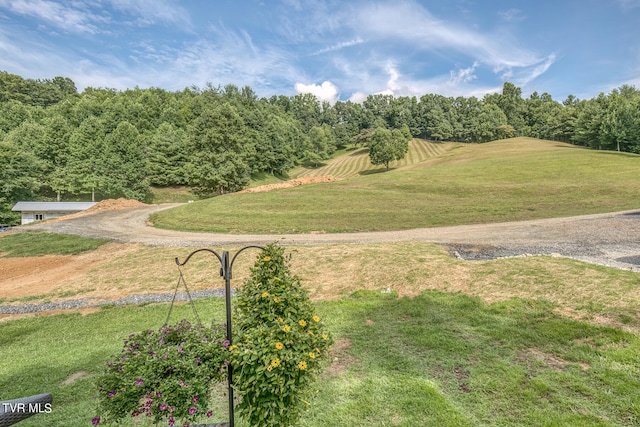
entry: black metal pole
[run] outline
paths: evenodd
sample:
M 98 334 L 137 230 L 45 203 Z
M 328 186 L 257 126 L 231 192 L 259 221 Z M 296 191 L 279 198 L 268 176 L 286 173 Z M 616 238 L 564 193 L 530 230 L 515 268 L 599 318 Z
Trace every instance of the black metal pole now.
M 229 251 L 223 251 L 221 259 L 221 264 L 220 275 L 225 279 L 225 293 L 226 315 L 226 331 L 227 339 L 230 348 L 233 339 L 232 335 L 231 290 L 231 265 L 229 261 Z M 229 363 L 227 367 L 228 371 L 228 394 L 229 416 L 229 426 L 234 427 L 234 405 L 233 380 L 233 369 L 232 364 Z
M 220 272 L 220 276 L 224 278 L 225 282 L 226 327 L 226 337 L 230 347 L 232 344 L 232 321 L 231 298 L 231 288 L 232 270 L 236 257 L 245 250 L 251 248 L 255 248 L 264 250 L 264 247 L 251 245 L 241 248 L 230 261 L 230 255 L 228 251 L 223 251 L 221 256 L 215 251 L 206 248 L 197 250 L 188 255 L 184 262 L 180 263 L 177 257 L 175 261 L 178 266 L 184 266 L 194 254 L 198 252 L 205 251 L 212 253 L 217 257 L 221 265 Z M 227 365 L 228 373 L 229 426 L 234 427 L 235 420 L 234 413 L 233 373 L 232 365 L 230 363 Z

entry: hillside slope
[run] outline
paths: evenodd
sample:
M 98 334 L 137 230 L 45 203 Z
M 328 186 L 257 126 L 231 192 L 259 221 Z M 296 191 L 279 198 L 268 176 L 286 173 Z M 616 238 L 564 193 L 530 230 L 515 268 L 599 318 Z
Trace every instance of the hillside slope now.
M 360 148 L 326 161 L 324 165 L 316 168 L 304 167 L 299 167 L 293 170 L 290 174 L 294 178 L 310 176 L 333 176 L 339 178 L 348 178 L 358 176 L 367 172 L 379 169 L 381 167 L 372 165 L 369 158 L 368 148 Z M 439 143 L 418 139 L 412 139 L 409 144 L 409 150 L 406 156 L 403 160 L 391 162 L 391 167 L 395 169 L 416 164 L 428 159 L 437 157 L 459 144 L 451 143 Z
M 632 154 L 589 150 L 565 144 L 528 138 L 515 138 L 485 144 L 455 145 L 438 155 L 404 167 L 385 172 L 383 168 L 336 182 L 309 185 L 264 193 L 227 195 L 197 202 L 155 214 L 152 220 L 157 227 L 194 231 L 206 231 L 228 233 L 283 233 L 380 231 L 558 217 L 637 209 L 640 190 L 640 178 L 637 173 L 640 156 Z

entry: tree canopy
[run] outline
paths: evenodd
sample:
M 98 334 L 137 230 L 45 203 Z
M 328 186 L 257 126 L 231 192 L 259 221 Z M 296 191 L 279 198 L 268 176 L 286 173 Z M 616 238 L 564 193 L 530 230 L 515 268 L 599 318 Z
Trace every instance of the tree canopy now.
M 51 200 L 57 198 L 80 200 L 94 195 L 98 198 L 121 197 L 149 200 L 152 186 L 186 185 L 201 195 L 215 195 L 241 189 L 247 185 L 252 174 L 263 173 L 285 176 L 296 165 L 315 166 L 330 157 L 332 153 L 351 144 L 369 146 L 371 161 L 385 166 L 406 154 L 406 141 L 413 137 L 439 141 L 478 143 L 516 136 L 526 136 L 567 142 L 592 148 L 640 153 L 640 91 L 629 84 L 589 100 L 580 100 L 572 96 L 559 103 L 546 93 L 535 92 L 523 99 L 521 89 L 506 81 L 501 92 L 482 97 L 447 97 L 437 94 L 425 94 L 419 97 L 396 97 L 389 95 L 370 95 L 361 103 L 339 101 L 332 105 L 318 100 L 313 94 L 259 98 L 250 87 L 239 88 L 234 85 L 195 87 L 173 92 L 157 88 L 118 90 L 103 88 L 88 88 L 79 94 L 73 81 L 64 77 L 35 80 L 0 71 L 0 171 L 1 175 L 0 212 L 3 222 L 17 220 L 9 208 L 20 199 Z

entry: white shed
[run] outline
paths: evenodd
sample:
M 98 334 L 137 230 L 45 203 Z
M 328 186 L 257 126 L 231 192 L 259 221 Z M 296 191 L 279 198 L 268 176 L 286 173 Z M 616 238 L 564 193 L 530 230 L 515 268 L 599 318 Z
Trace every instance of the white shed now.
M 17 203 L 12 209 L 12 211 L 21 211 L 21 224 L 27 224 L 36 221 L 41 221 L 75 213 L 88 209 L 96 204 L 96 202 L 21 202 L 23 201 Z

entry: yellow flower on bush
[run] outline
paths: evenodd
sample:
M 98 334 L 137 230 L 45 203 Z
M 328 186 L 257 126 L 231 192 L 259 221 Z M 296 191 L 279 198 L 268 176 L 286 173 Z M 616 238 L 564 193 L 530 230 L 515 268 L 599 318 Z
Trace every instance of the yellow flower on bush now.
M 268 262 L 272 259 L 268 256 L 265 256 L 263 259 L 264 262 Z
M 298 368 L 301 370 L 305 370 L 307 367 L 307 363 L 304 361 L 302 361 L 298 363 Z
M 301 327 L 306 327 L 307 323 L 304 319 L 302 319 L 298 322 Z
M 270 365 L 268 365 L 266 368 L 267 371 L 270 371 L 274 368 Z
M 265 293 L 264 291 L 261 295 L 262 298 L 267 298 L 269 295 L 269 293 L 265 291 Z
M 310 352 L 308 353 L 310 358 L 313 359 L 315 359 L 316 355 L 314 352 Z
M 309 333 L 309 335 L 314 336 L 315 335 L 313 331 L 310 330 Z
M 284 325 L 282 328 L 283 331 L 285 332 L 289 332 L 291 331 L 291 327 L 288 325 Z
M 322 339 L 326 341 L 327 340 L 329 339 L 328 335 L 326 334 L 322 334 Z
M 277 320 L 277 322 L 281 323 L 283 322 L 283 318 L 282 317 L 278 317 Z
M 276 368 L 280 365 L 281 362 L 280 359 L 276 358 L 277 359 L 273 359 L 270 364 L 271 367 Z
M 278 342 L 275 344 L 275 348 L 278 350 L 282 350 L 284 347 L 283 343 L 282 342 Z
M 316 315 L 314 316 L 312 317 L 314 318 L 312 318 L 314 322 L 318 322 L 320 321 L 320 317 Z
M 227 349 L 230 351 L 232 351 L 236 349 L 237 348 L 236 345 L 232 345 Z
M 280 303 L 281 299 L 280 301 L 280 298 L 276 297 L 274 297 L 273 301 L 276 303 Z

